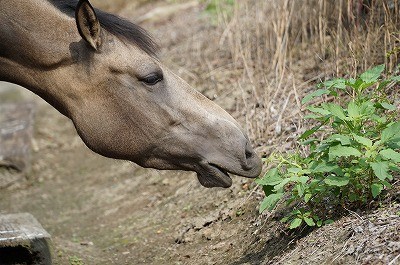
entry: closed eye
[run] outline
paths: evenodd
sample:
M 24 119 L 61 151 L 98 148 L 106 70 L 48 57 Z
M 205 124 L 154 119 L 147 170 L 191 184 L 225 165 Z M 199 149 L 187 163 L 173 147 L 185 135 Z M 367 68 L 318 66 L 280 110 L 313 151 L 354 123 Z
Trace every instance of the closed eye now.
M 138 80 L 144 83 L 149 86 L 151 86 L 155 85 L 159 82 L 163 80 L 163 76 L 162 73 L 152 73 L 144 77 Z

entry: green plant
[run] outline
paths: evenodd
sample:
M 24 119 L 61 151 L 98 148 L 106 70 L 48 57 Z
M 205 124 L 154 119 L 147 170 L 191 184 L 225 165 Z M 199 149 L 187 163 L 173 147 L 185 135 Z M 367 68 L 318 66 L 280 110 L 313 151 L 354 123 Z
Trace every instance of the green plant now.
M 260 206 L 260 212 L 274 209 L 277 203 L 283 198 L 287 198 L 287 204 L 293 206 L 293 210 L 280 221 L 290 223 L 289 228 L 299 227 L 303 222 L 310 226 L 319 226 L 333 221 L 329 220 L 341 206 L 348 207 L 365 204 L 372 199 L 378 197 L 384 189 L 391 188 L 390 182 L 393 178 L 393 172 L 399 172 L 400 154 L 398 150 L 400 146 L 400 122 L 396 121 L 397 115 L 397 109 L 390 101 L 386 94 L 386 90 L 400 81 L 400 76 L 395 76 L 384 79 L 380 78 L 384 70 L 384 66 L 380 65 L 363 73 L 356 79 L 347 79 L 339 78 L 325 82 L 319 85 L 319 89 L 303 98 L 302 104 L 308 104 L 307 108 L 310 112 L 305 118 L 312 120 L 316 125 L 302 134 L 299 138 L 298 152 L 284 155 L 273 154 L 266 161 L 271 167 L 262 178 L 255 181 L 263 187 L 266 196 Z M 309 104 L 315 98 L 327 97 L 329 101 L 325 100 L 321 103 Z M 299 150 L 305 150 L 306 156 Z
M 76 256 L 71 256 L 70 255 L 69 260 L 70 265 L 85 265 L 85 262 L 84 264 L 83 260 Z
M 219 6 L 224 5 L 233 6 L 235 2 L 235 0 L 205 0 L 206 4 L 207 2 L 206 9 L 207 12 L 216 13 Z
M 202 1 L 206 4 L 205 11 L 205 12 L 213 18 L 219 17 L 218 16 L 218 14 L 224 14 L 224 16 L 231 17 L 233 12 L 233 9 L 235 4 L 235 0 L 204 0 Z M 214 21 L 215 24 L 218 21 Z

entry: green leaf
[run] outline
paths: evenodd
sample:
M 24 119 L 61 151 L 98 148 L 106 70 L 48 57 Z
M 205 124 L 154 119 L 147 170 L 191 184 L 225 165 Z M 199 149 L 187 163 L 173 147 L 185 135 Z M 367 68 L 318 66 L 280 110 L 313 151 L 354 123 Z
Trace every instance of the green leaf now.
M 299 179 L 300 178 L 296 175 L 292 175 L 292 177 L 291 175 L 289 179 L 292 183 L 293 182 L 297 183 Z M 286 175 L 287 177 L 289 176 L 287 175 Z
M 400 136 L 400 122 L 398 122 L 391 124 L 391 125 L 382 131 L 381 138 L 381 142 L 384 143 L 396 138 L 399 138 Z
M 347 120 L 347 118 L 342 107 L 339 105 L 332 103 L 324 103 L 320 105 L 324 108 L 322 109 L 324 109 L 328 111 L 333 115 L 342 120 Z
M 288 168 L 287 171 L 289 173 L 295 174 L 297 175 L 301 170 L 301 168 L 297 167 L 290 167 L 292 168 Z
M 312 106 L 308 106 L 307 109 L 312 112 L 315 113 L 319 114 L 324 116 L 332 114 L 331 113 L 331 112 L 323 108 L 320 108 Z
M 375 106 L 374 106 L 373 102 L 369 101 L 366 101 L 362 103 L 359 108 L 360 108 L 360 115 L 366 118 L 370 118 L 368 117 L 365 116 L 370 116 L 375 114 L 376 110 Z
M 362 82 L 362 83 L 359 88 L 360 89 L 362 90 L 371 86 L 375 84 L 376 84 L 376 82 L 372 82 L 366 83 L 368 82 Z
M 291 178 L 287 178 L 283 179 L 280 183 L 275 186 L 274 187 L 275 190 L 278 191 L 282 189 L 283 189 L 284 186 L 291 181 Z
M 375 198 L 381 193 L 383 189 L 383 185 L 379 183 L 375 183 L 371 185 L 371 190 L 373 198 Z
M 380 155 L 388 160 L 391 160 L 395 162 L 396 163 L 400 163 L 400 153 L 397 152 L 392 149 L 388 148 L 388 149 L 381 150 L 379 153 Z
M 393 76 L 389 78 L 390 81 L 394 81 L 395 83 L 400 82 L 400 76 Z
M 387 122 L 387 120 L 386 116 L 381 116 L 374 114 L 368 115 L 368 117 L 373 121 L 379 124 L 383 124 Z
M 360 151 L 353 147 L 341 146 L 342 145 L 337 145 L 329 148 L 329 161 L 331 161 L 338 157 L 347 157 L 352 156 L 359 157 L 362 155 Z
M 311 138 L 313 139 L 310 139 L 300 142 L 301 145 L 309 145 L 314 143 L 315 142 L 319 141 L 319 140 L 315 138 Z
M 356 135 L 357 134 L 352 134 L 354 138 L 354 140 L 363 145 L 367 147 L 372 147 L 373 141 L 369 139 L 362 136 Z
M 360 115 L 360 110 L 359 106 L 354 102 L 356 101 L 350 101 L 348 105 L 347 111 L 349 116 L 351 119 L 352 120 L 353 120 L 359 117 Z
M 330 144 L 324 143 L 320 143 L 322 144 L 318 145 L 315 151 L 317 153 L 325 153 L 325 152 L 328 148 L 329 150 Z
M 325 178 L 324 181 L 327 185 L 333 186 L 337 186 L 339 187 L 347 185 L 349 182 L 349 178 L 347 177 L 340 177 L 333 175 L 332 175 Z
M 382 181 L 382 184 L 389 189 L 393 188 L 392 187 L 392 185 L 390 183 L 385 180 L 386 181 Z
M 350 202 L 354 202 L 359 200 L 359 195 L 358 195 L 355 193 L 350 193 L 348 196 L 348 197 L 350 201 Z
M 261 201 L 259 212 L 262 213 L 264 210 L 269 209 L 267 210 L 272 210 L 283 196 L 285 194 L 283 193 L 274 193 L 276 194 L 271 194 L 263 199 L 262 203 Z
M 316 131 L 320 130 L 319 129 L 323 124 L 315 126 L 309 130 L 305 131 L 298 139 L 298 140 L 302 140 L 305 139 L 316 132 Z
M 324 86 L 328 88 L 337 88 L 343 90 L 347 89 L 346 88 L 346 80 L 342 78 L 337 78 L 335 79 L 326 81 L 322 83 L 323 85 Z
M 313 219 L 308 217 L 304 217 L 303 219 L 308 226 L 315 226 L 316 225 Z
M 375 113 L 376 109 L 372 101 L 366 101 L 362 103 L 360 107 L 360 114 L 364 116 L 371 115 Z
M 393 149 L 400 149 L 400 138 L 396 138 L 398 139 L 395 139 L 388 144 L 389 147 Z
M 327 138 L 326 142 L 340 142 L 343 146 L 352 144 L 351 143 L 351 140 L 349 136 L 345 135 L 338 134 L 334 134 Z
M 373 83 L 378 81 L 378 80 L 385 68 L 384 64 L 380 65 L 379 65 L 368 70 L 362 74 L 360 76 L 363 82 L 368 83 Z
M 396 106 L 393 105 L 385 102 L 381 102 L 380 105 L 384 108 L 388 110 L 391 110 L 392 111 L 397 109 Z
M 304 196 L 304 202 L 307 203 L 309 202 L 312 197 L 312 194 L 310 193 L 306 193 Z
M 275 168 L 270 169 L 264 176 L 264 177 L 260 179 L 256 179 L 256 181 L 255 182 L 260 185 L 268 185 L 273 186 L 278 184 L 284 179 L 280 177 L 279 174 L 278 168 L 275 167 Z
M 306 183 L 309 179 L 309 177 L 307 176 L 300 176 L 298 180 L 300 182 L 298 183 L 306 184 Z
M 324 221 L 325 226 L 326 225 L 334 223 L 334 221 L 330 219 L 328 219 Z
M 318 220 L 317 222 L 317 226 L 320 227 L 322 226 L 323 222 L 322 220 Z
M 387 85 L 393 81 L 394 80 L 387 79 L 389 80 L 384 80 L 379 83 L 377 90 L 379 91 L 385 88 L 386 88 Z
M 302 99 L 301 103 L 304 104 L 305 104 L 312 100 L 313 98 L 321 96 L 325 94 L 329 94 L 330 92 L 329 90 L 325 89 L 319 89 L 307 95 Z
M 296 218 L 294 219 L 293 219 L 291 223 L 289 228 L 292 229 L 294 229 L 300 226 L 303 220 L 300 218 Z
M 294 210 L 292 210 L 291 214 L 292 216 L 296 215 L 300 215 L 303 213 L 298 209 Z
M 289 220 L 290 216 L 286 216 L 280 220 L 280 222 L 285 223 Z
M 347 85 L 352 87 L 353 89 L 358 90 L 364 83 L 361 78 L 355 79 L 352 78 L 350 79 L 346 82 Z
M 337 164 L 333 163 L 325 162 L 327 161 L 323 161 L 319 163 L 318 163 L 316 167 L 312 169 L 312 172 L 317 173 L 326 173 L 333 172 L 339 169 L 340 169 Z
M 304 192 L 304 185 L 303 185 L 300 183 L 296 184 L 295 186 L 298 192 L 298 196 L 301 197 L 303 196 Z
M 383 181 L 383 180 L 387 179 L 391 180 L 393 177 L 388 173 L 389 169 L 389 164 L 387 161 L 384 161 L 380 162 L 371 162 L 369 163 L 374 173 L 379 179 Z
M 400 167 L 394 164 L 390 164 L 389 167 L 389 168 L 391 171 L 400 172 Z

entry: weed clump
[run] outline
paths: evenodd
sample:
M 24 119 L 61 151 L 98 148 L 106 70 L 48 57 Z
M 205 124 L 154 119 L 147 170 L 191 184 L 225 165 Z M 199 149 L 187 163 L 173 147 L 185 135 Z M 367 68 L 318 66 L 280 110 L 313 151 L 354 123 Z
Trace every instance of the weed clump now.
M 400 81 L 400 76 L 381 78 L 385 65 L 379 65 L 365 72 L 355 79 L 338 78 L 321 83 L 319 89 L 304 97 L 301 103 L 308 104 L 307 110 L 311 113 L 304 118 L 311 120 L 315 126 L 303 133 L 298 140 L 298 151 L 290 154 L 272 154 L 265 162 L 271 167 L 264 176 L 256 181 L 263 189 L 266 196 L 260 206 L 260 212 L 274 209 L 277 203 L 283 198 L 287 198 L 287 204 L 293 206 L 293 210 L 283 218 L 281 222 L 288 222 L 290 228 L 295 228 L 305 223 L 309 226 L 319 226 L 332 222 L 331 218 L 338 208 L 345 207 L 360 206 L 380 196 L 385 189 L 390 189 L 395 173 L 400 171 L 400 123 L 397 119 L 397 108 L 387 96 L 387 90 Z M 320 100 L 316 103 L 310 104 L 313 100 L 324 98 L 326 100 Z M 305 155 L 299 150 L 305 150 Z

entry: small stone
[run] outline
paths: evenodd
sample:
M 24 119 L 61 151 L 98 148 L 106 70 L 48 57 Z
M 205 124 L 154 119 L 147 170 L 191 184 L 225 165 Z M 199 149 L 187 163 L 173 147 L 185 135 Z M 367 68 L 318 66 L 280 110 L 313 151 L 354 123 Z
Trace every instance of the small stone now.
M 95 244 L 93 242 L 89 241 L 88 242 L 84 241 L 85 242 L 80 242 L 80 245 L 85 246 L 92 246 Z
M 364 230 L 362 226 L 358 226 L 353 228 L 354 232 L 358 233 L 362 233 Z
M 205 239 L 210 240 L 212 240 L 214 236 L 213 229 L 209 228 L 206 228 L 202 230 L 202 235 Z
M 222 248 L 226 246 L 226 243 L 225 242 L 221 242 L 217 244 L 216 244 L 211 247 L 212 250 L 217 250 Z

